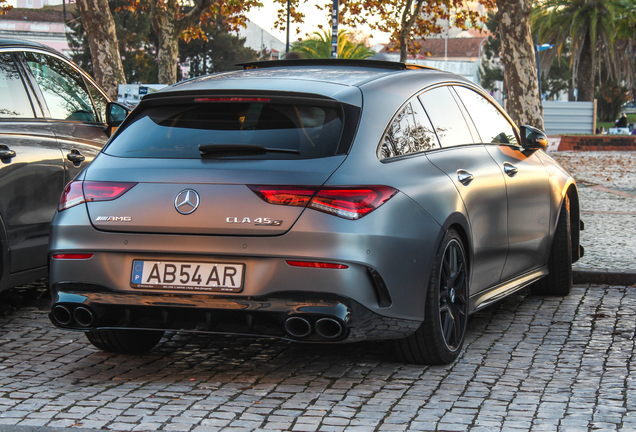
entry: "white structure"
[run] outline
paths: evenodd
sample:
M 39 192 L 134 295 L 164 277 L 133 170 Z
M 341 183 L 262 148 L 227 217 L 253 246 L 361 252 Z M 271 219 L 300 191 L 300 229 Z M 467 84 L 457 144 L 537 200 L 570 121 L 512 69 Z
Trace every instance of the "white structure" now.
M 63 0 L 16 0 L 16 8 L 32 8 L 37 9 L 41 8 L 45 6 L 50 6 L 61 5 L 63 2 Z
M 262 28 L 251 21 L 247 20 L 245 29 L 241 27 L 238 33 L 239 37 L 246 39 L 245 46 L 259 52 L 265 47 L 270 53 L 270 59 L 277 59 L 284 55 L 286 48 L 286 44 Z
M 161 84 L 120 84 L 118 87 L 118 93 L 117 102 L 121 103 L 131 108 L 135 107 L 139 102 L 142 97 L 150 93 L 156 92 L 168 86 L 167 85 Z
M 21 9 L 13 8 L 8 14 L 0 16 L 0 37 L 22 39 L 43 44 L 59 51 L 66 55 L 72 54 L 66 38 L 66 31 L 69 29 L 64 25 L 62 11 L 52 10 L 33 9 L 29 8 Z M 32 0 L 41 3 L 49 0 Z M 30 0 L 19 0 L 18 3 L 26 2 Z
M 542 101 L 545 132 L 549 135 L 574 134 L 594 134 L 596 126 L 596 101 L 590 102 L 578 102 Z

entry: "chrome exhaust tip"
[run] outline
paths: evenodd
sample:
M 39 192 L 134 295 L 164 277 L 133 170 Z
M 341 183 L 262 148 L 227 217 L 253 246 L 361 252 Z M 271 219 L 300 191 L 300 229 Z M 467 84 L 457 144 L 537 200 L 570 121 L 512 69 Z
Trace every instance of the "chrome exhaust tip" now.
M 83 327 L 91 327 L 94 322 L 94 316 L 92 312 L 88 309 L 84 307 L 80 306 L 73 311 L 73 317 L 78 324 Z
M 67 307 L 60 305 L 56 305 L 53 309 L 52 314 L 54 318 L 59 324 L 64 325 L 69 325 L 72 321 L 72 315 L 70 311 Z
M 334 339 L 342 335 L 344 330 L 342 325 L 336 320 L 332 318 L 321 318 L 316 322 L 315 327 L 317 333 L 322 337 L 328 339 Z
M 285 331 L 291 336 L 295 338 L 303 338 L 309 336 L 312 332 L 312 328 L 310 323 L 306 319 L 299 317 L 289 317 L 285 322 Z

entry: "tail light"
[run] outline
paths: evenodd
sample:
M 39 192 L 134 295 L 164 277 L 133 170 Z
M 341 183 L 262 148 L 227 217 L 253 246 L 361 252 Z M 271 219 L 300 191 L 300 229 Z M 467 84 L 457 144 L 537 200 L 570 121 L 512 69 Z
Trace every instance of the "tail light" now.
M 328 187 L 317 190 L 311 187 L 267 186 L 249 186 L 251 190 L 265 201 L 272 204 L 307 207 L 336 216 L 351 220 L 359 219 L 381 206 L 398 192 L 395 188 L 384 186 L 344 187 Z
M 266 186 L 247 186 L 262 199 L 270 204 L 305 207 L 309 202 L 316 191 L 317 188 L 305 187 Z
M 121 196 L 138 183 L 118 182 L 105 182 L 83 181 L 72 181 L 67 185 L 62 194 L 58 208 L 59 212 L 75 206 L 85 202 L 102 201 L 106 201 L 113 200 Z

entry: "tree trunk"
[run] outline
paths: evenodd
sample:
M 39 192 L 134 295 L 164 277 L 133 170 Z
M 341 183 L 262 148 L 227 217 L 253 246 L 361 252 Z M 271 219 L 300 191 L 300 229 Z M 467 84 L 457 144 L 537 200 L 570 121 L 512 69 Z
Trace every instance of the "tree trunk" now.
M 504 66 L 504 78 L 507 91 L 507 99 L 506 108 L 511 117 L 518 125 L 525 124 L 544 129 L 542 108 L 539 97 L 537 68 L 529 18 L 532 8 L 532 0 L 497 0 L 497 19 L 499 23 L 502 45 L 502 62 Z
M 126 84 L 126 80 L 120 54 L 114 21 L 107 0 L 78 0 L 77 2 L 89 44 L 94 73 L 96 81 L 107 93 L 113 99 L 117 99 L 118 84 Z
M 178 5 L 176 0 L 168 0 L 161 2 L 154 0 L 151 3 L 152 25 L 158 37 L 158 50 L 157 54 L 158 72 L 158 80 L 160 84 L 165 84 L 170 85 L 177 82 L 178 51 L 178 43 L 181 31 L 177 28 L 177 17 Z
M 591 49 L 591 44 L 589 40 L 589 34 L 585 36 L 583 48 L 580 55 L 577 74 L 577 88 L 578 92 L 577 99 L 579 101 L 594 101 L 594 78 L 595 66 L 594 55 Z
M 404 63 L 407 61 L 408 37 L 415 22 L 422 10 L 425 0 L 415 0 L 415 6 L 414 10 L 410 10 L 413 8 L 413 0 L 406 0 L 402 14 L 401 21 L 399 38 L 400 52 L 400 59 L 399 61 Z

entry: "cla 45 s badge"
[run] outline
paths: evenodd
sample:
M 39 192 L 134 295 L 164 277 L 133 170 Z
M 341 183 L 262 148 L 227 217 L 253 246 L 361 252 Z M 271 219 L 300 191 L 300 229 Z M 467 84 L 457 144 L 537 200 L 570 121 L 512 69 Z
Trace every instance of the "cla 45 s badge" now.
M 230 224 L 249 224 L 253 223 L 257 226 L 281 226 L 284 220 L 273 220 L 270 218 L 256 218 L 252 221 L 249 217 L 245 217 L 241 218 L 237 217 L 227 217 L 226 222 Z

